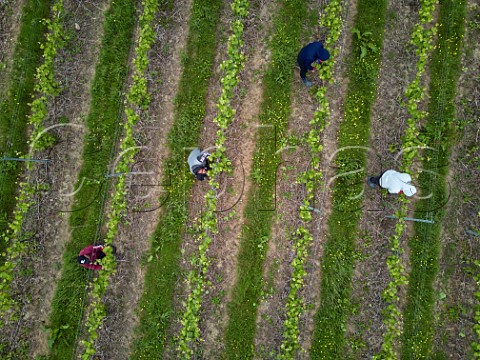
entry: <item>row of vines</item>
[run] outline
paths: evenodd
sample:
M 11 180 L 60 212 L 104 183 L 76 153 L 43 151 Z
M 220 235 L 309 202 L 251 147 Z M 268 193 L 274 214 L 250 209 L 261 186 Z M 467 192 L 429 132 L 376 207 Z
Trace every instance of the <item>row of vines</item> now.
M 43 64 L 38 67 L 35 76 L 36 82 L 34 89 L 36 95 L 30 106 L 32 111 L 27 121 L 31 127 L 28 153 L 19 157 L 25 161 L 25 177 L 18 185 L 19 189 L 16 199 L 17 203 L 13 215 L 13 220 L 9 223 L 7 232 L 3 234 L 1 240 L 6 248 L 4 256 L 5 260 L 0 266 L 0 313 L 3 317 L 11 310 L 15 311 L 15 301 L 11 295 L 10 288 L 16 266 L 20 258 L 28 253 L 30 242 L 23 239 L 29 235 L 22 233 L 23 225 L 29 210 L 35 203 L 35 193 L 42 185 L 36 185 L 31 177 L 31 173 L 36 165 L 36 161 L 31 161 L 36 152 L 49 145 L 49 135 L 42 125 L 47 115 L 48 102 L 59 94 L 59 88 L 54 78 L 55 69 L 54 60 L 57 53 L 65 43 L 65 35 L 63 31 L 61 14 L 63 10 L 63 0 L 59 0 L 52 6 L 52 19 L 45 19 L 48 30 L 45 42 L 40 46 L 43 50 Z
M 221 94 L 218 100 L 217 107 L 218 112 L 213 121 L 218 127 L 215 143 L 215 151 L 212 155 L 212 159 L 215 163 L 209 174 L 209 186 L 212 188 L 205 193 L 205 209 L 202 213 L 195 230 L 199 235 L 195 242 L 199 243 L 198 254 L 192 255 L 190 262 L 193 266 L 186 278 L 188 289 L 188 295 L 183 314 L 180 320 L 182 327 L 178 336 L 178 348 L 181 358 L 190 359 L 194 354 L 195 345 L 200 335 L 198 323 L 202 300 L 202 295 L 205 291 L 207 285 L 205 279 L 211 259 L 206 255 L 214 236 L 217 232 L 217 199 L 216 192 L 219 187 L 218 176 L 223 172 L 231 172 L 231 163 L 226 154 L 225 142 L 226 138 L 225 134 L 235 115 L 235 110 L 231 107 L 231 102 L 235 89 L 239 82 L 239 73 L 243 69 L 245 58 L 242 51 L 243 43 L 242 37 L 244 28 L 244 20 L 248 14 L 249 2 L 245 0 L 235 0 L 231 5 L 234 18 L 231 28 L 232 33 L 228 40 L 228 59 L 221 64 L 221 68 L 225 73 L 221 80 L 222 86 Z
M 8 226 L 17 202 L 16 200 L 20 175 L 24 169 L 24 163 L 18 159 L 19 154 L 24 154 L 28 153 L 27 135 L 28 117 L 31 113 L 31 102 L 35 97 L 35 76 L 42 61 L 43 50 L 40 45 L 45 44 L 45 34 L 47 30 L 47 22 L 43 19 L 49 19 L 51 15 L 52 0 L 42 0 L 40 1 L 8 2 L 2 2 L 2 10 L 4 17 L 17 6 L 21 7 L 22 18 L 20 22 L 12 61 L 0 64 L 1 71 L 6 83 L 0 102 L 0 149 L 2 156 L 0 163 L 0 232 L 3 234 L 8 231 Z M 9 244 L 0 240 L 0 249 L 3 254 Z M 11 16 L 10 21 L 16 18 Z
M 101 260 L 102 270 L 93 282 L 93 287 L 90 293 L 91 301 L 87 311 L 86 319 L 88 338 L 81 341 L 85 348 L 81 358 L 88 360 L 96 353 L 94 344 L 98 336 L 97 332 L 106 314 L 106 310 L 101 298 L 105 295 L 110 277 L 115 273 L 116 263 L 112 255 L 112 244 L 118 232 L 119 224 L 123 217 L 126 207 L 126 177 L 140 147 L 136 145 L 133 130 L 140 118 L 141 112 L 146 110 L 150 102 L 150 98 L 147 92 L 147 81 L 145 75 L 149 61 L 147 55 L 155 38 L 155 33 L 152 26 L 152 22 L 158 9 L 158 0 L 142 0 L 143 11 L 139 18 L 140 28 L 133 62 L 132 83 L 127 93 L 125 110 L 126 120 L 123 126 L 123 137 L 120 142 L 120 158 L 113 173 L 118 174 L 118 178 L 109 208 L 106 211 L 108 220 L 106 224 L 107 232 L 104 239 L 105 253 L 109 255 Z
M 332 188 L 332 210 L 328 220 L 328 232 L 321 263 L 320 306 L 315 316 L 315 325 L 310 356 L 315 359 L 343 358 L 345 342 L 345 325 L 351 306 L 352 277 L 358 224 L 362 208 L 364 179 L 363 172 L 358 170 L 358 166 L 364 169 L 366 164 L 365 147 L 368 143 L 371 108 L 376 96 L 376 86 L 380 61 L 380 55 L 378 49 L 382 49 L 387 1 L 378 0 L 359 0 L 357 6 L 357 11 L 353 30 L 356 35 L 353 39 L 350 66 L 348 73 L 349 82 L 344 107 L 344 116 L 337 133 L 337 146 L 339 150 L 335 159 L 336 179 Z M 364 45 L 367 38 L 369 46 Z
M 287 310 L 287 317 L 284 322 L 283 340 L 280 349 L 280 359 L 293 359 L 300 346 L 299 341 L 299 319 L 304 310 L 304 303 L 299 294 L 304 285 L 304 279 L 306 275 L 305 263 L 308 257 L 310 245 L 313 239 L 308 227 L 312 219 L 311 206 L 316 192 L 323 177 L 320 167 L 321 154 L 323 147 L 320 142 L 322 133 L 329 120 L 330 114 L 330 108 L 326 93 L 328 84 L 333 82 L 333 70 L 336 63 L 335 60 L 338 50 L 335 46 L 340 35 L 343 23 L 341 16 L 341 1 L 330 1 L 320 19 L 320 26 L 329 30 L 329 35 L 325 41 L 324 46 L 330 49 L 332 58 L 319 68 L 318 77 L 323 81 L 324 86 L 319 87 L 315 94 L 318 106 L 310 123 L 310 129 L 307 134 L 306 139 L 309 149 L 310 165 L 308 170 L 298 175 L 297 183 L 304 185 L 306 189 L 306 194 L 299 212 L 299 216 L 303 223 L 294 233 L 294 243 L 295 257 L 292 262 L 293 272 L 286 306 Z
M 271 233 L 273 213 L 263 209 L 273 209 L 276 173 L 280 158 L 277 146 L 285 142 L 287 125 L 291 110 L 291 94 L 293 75 L 293 60 L 298 52 L 304 16 L 307 12 L 305 1 L 300 0 L 278 2 L 278 9 L 273 17 L 272 38 L 268 45 L 271 52 L 271 59 L 262 81 L 263 95 L 260 107 L 259 124 L 251 174 L 251 185 L 243 215 L 244 221 L 241 232 L 235 283 L 232 288 L 231 299 L 227 307 L 229 319 L 224 337 L 227 358 L 234 359 L 250 358 L 254 356 L 257 310 L 261 299 L 263 270 Z
M 179 264 L 183 236 L 188 219 L 186 199 L 193 183 L 192 177 L 186 172 L 185 163 L 186 151 L 198 143 L 199 129 L 205 115 L 207 91 L 215 53 L 217 24 L 222 6 L 220 1 L 194 0 L 191 5 L 190 19 L 188 23 L 189 31 L 184 51 L 183 67 L 175 99 L 174 122 L 168 134 L 168 147 L 171 153 L 163 165 L 164 185 L 170 179 L 176 179 L 169 183 L 168 189 L 161 199 L 165 210 L 161 214 L 155 231 L 151 240 L 151 249 L 146 270 L 143 295 L 138 305 L 139 321 L 132 357 L 134 359 L 156 358 L 162 355 L 167 345 L 168 330 L 174 315 L 174 289 L 182 275 Z M 187 335 L 195 337 L 192 333 Z M 188 347 L 185 352 L 190 351 Z
M 426 116 L 426 122 L 418 136 L 425 146 L 425 151 L 422 161 L 423 170 L 418 177 L 419 188 L 425 192 L 415 205 L 415 218 L 427 214 L 432 223 L 414 223 L 414 235 L 409 238 L 410 260 L 411 268 L 408 281 L 407 298 L 404 314 L 404 327 L 401 353 L 406 358 L 424 358 L 430 355 L 435 334 L 434 321 L 434 306 L 436 294 L 434 284 L 439 268 L 442 225 L 445 214 L 445 207 L 448 201 L 448 187 L 446 179 L 449 169 L 448 163 L 455 137 L 453 122 L 456 112 L 454 102 L 460 67 L 459 62 L 463 41 L 466 1 L 439 0 L 438 34 L 429 68 L 430 72 L 429 99 Z M 430 16 L 428 8 L 434 6 L 434 2 L 426 2 L 423 16 L 428 20 Z M 427 42 L 428 38 L 417 36 L 417 43 Z
M 136 1 L 106 2 L 105 18 L 101 17 L 103 32 L 98 57 L 94 66 L 95 71 L 90 88 L 90 106 L 83 125 L 89 131 L 83 138 L 83 149 L 81 166 L 77 175 L 76 190 L 73 194 L 68 221 L 69 236 L 62 254 L 61 271 L 56 282 L 50 307 L 48 330 L 49 336 L 49 359 L 63 359 L 80 355 L 83 348 L 79 342 L 83 338 L 84 318 L 87 305 L 92 299 L 92 279 L 96 279 L 96 275 L 92 272 L 84 269 L 75 261 L 80 249 L 88 245 L 101 243 L 101 231 L 104 220 L 104 211 L 112 178 L 108 173 L 109 164 L 113 161 L 117 148 L 117 141 L 120 135 L 121 122 L 123 111 L 123 95 L 128 72 L 128 61 L 131 50 L 132 36 L 136 19 L 135 12 Z M 105 279 L 94 281 L 93 288 L 106 286 Z M 101 315 L 102 306 L 99 306 L 95 315 Z M 88 336 L 94 333 L 90 327 Z
M 408 112 L 407 127 L 402 142 L 403 165 L 401 169 L 405 172 L 412 173 L 413 162 L 418 155 L 418 150 L 424 146 L 419 137 L 419 128 L 426 115 L 424 111 L 419 111 L 418 106 L 425 99 L 426 88 L 421 83 L 429 55 L 433 49 L 433 38 L 436 33 L 436 26 L 431 26 L 435 5 L 439 2 L 435 0 L 422 0 L 419 12 L 419 21 L 415 26 L 411 38 L 411 44 L 415 47 L 417 58 L 415 79 L 409 84 L 405 92 L 407 100 L 406 108 Z M 406 227 L 405 217 L 407 216 L 410 199 L 400 196 L 401 205 L 395 214 L 396 222 L 394 235 L 389 238 L 391 255 L 387 258 L 387 266 L 391 280 L 383 292 L 382 296 L 387 305 L 384 311 L 384 322 L 386 330 L 383 336 L 382 350 L 379 355 L 375 355 L 375 359 L 395 359 L 398 355 L 395 345 L 401 334 L 403 326 L 403 321 L 399 304 L 398 289 L 408 283 L 405 273 L 405 268 L 402 262 L 401 256 L 403 252 L 400 242 L 404 234 Z
M 133 359 L 151 359 L 171 356 L 184 360 L 203 356 L 201 333 L 202 305 L 211 285 L 208 279 L 213 259 L 208 255 L 218 233 L 218 195 L 222 174 L 232 174 L 232 162 L 227 156 L 227 138 L 236 114 L 233 104 L 246 59 L 244 53 L 244 31 L 251 8 L 250 0 L 233 0 L 226 59 L 221 64 L 221 92 L 216 104 L 214 149 L 202 214 L 194 221 L 193 230 L 187 228 L 192 177 L 186 172 L 185 151 L 198 143 L 199 129 L 205 118 L 207 94 L 219 37 L 220 0 L 192 0 L 187 44 L 182 54 L 182 72 L 175 100 L 174 122 L 167 138 L 170 155 L 163 165 L 164 181 L 174 178 L 160 199 L 164 205 L 145 260 L 144 292 L 137 306 L 138 323 L 128 356 Z M 166 0 L 141 0 L 134 52 L 129 43 L 136 20 L 136 0 L 123 3 L 112 1 L 107 35 L 95 77 L 102 78 L 92 85 L 92 106 L 87 123 L 90 131 L 85 141 L 84 163 L 78 184 L 85 180 L 87 193 L 79 194 L 73 205 L 81 209 L 70 217 L 71 240 L 63 255 L 62 273 L 51 305 L 49 359 L 78 357 L 89 360 L 97 354 L 99 332 L 108 314 L 105 297 L 118 267 L 111 248 L 127 218 L 128 177 L 143 145 L 135 132 L 138 122 L 147 117 L 152 98 L 148 92 L 149 52 L 157 39 L 155 20 Z M 431 190 L 432 198 L 415 201 L 400 195 L 386 261 L 390 281 L 382 292 L 383 326 L 381 349 L 371 359 L 428 358 L 432 353 L 433 329 L 434 280 L 438 271 L 440 238 L 446 190 L 447 165 L 455 134 L 453 128 L 455 84 L 460 69 L 458 65 L 466 0 L 420 0 L 418 19 L 410 39 L 417 58 L 415 76 L 404 93 L 408 117 L 401 145 L 402 171 L 412 173 L 420 188 Z M 319 308 L 315 315 L 310 358 L 327 360 L 344 358 L 348 318 L 352 312 L 352 277 L 355 265 L 355 249 L 363 203 L 365 151 L 369 141 L 371 109 L 376 97 L 388 0 L 358 0 L 351 52 L 347 73 L 349 82 L 336 140 L 339 149 L 334 163 L 336 174 L 332 189 L 332 208 L 321 263 Z M 294 57 L 298 52 L 307 6 L 304 0 L 278 1 L 269 40 L 271 61 L 263 77 L 263 94 L 251 176 L 251 185 L 243 218 L 237 267 L 227 307 L 228 317 L 220 358 L 241 359 L 258 357 L 255 347 L 259 307 L 265 282 L 264 264 L 272 231 L 273 213 L 263 209 L 271 209 L 276 195 L 276 173 L 280 157 L 277 146 L 286 142 L 287 125 L 290 115 Z M 344 25 L 342 0 L 329 0 L 318 25 L 329 32 L 323 45 L 331 51 L 331 60 L 316 66 L 321 85 L 311 93 L 317 107 L 301 142 L 308 148 L 309 168 L 296 176 L 296 183 L 306 190 L 298 212 L 298 223 L 291 236 L 293 256 L 284 313 L 282 339 L 275 357 L 285 360 L 297 359 L 301 345 L 301 319 L 307 309 L 303 295 L 314 238 L 312 208 L 316 194 L 324 190 L 325 180 L 321 165 L 325 150 L 321 140 L 331 120 L 331 107 L 327 91 L 334 82 L 334 69 L 338 67 L 339 39 Z M 44 20 L 48 32 L 42 45 L 43 63 L 36 69 L 34 93 L 27 122 L 31 129 L 27 153 L 19 155 L 24 176 L 18 185 L 15 209 L 6 233 L 1 234 L 2 262 L 0 266 L 0 329 L 19 318 L 20 308 L 13 290 L 20 263 L 33 250 L 24 226 L 43 184 L 37 184 L 32 177 L 37 162 L 29 161 L 55 141 L 44 126 L 50 103 L 62 92 L 55 78 L 55 59 L 68 40 L 63 24 L 64 0 L 54 0 L 50 20 Z M 98 242 L 103 225 L 107 234 L 101 238 L 106 256 L 98 273 L 87 272 L 72 260 L 86 242 Z M 414 210 L 433 219 L 431 224 L 415 224 L 409 242 L 411 273 L 406 277 L 402 240 L 409 235 L 405 218 Z M 476 339 L 471 342 L 474 358 L 480 358 L 480 307 L 477 303 L 472 326 Z M 196 247 L 189 259 L 189 271 L 181 269 L 182 242 L 186 239 Z M 175 305 L 175 290 L 183 279 L 186 295 L 181 307 Z M 125 101 L 122 96 L 128 73 L 129 55 L 133 60 Z M 473 276 L 478 288 L 473 297 L 480 303 L 480 275 Z M 112 76 L 117 82 L 111 86 L 107 69 L 117 60 Z M 424 85 L 428 62 L 432 82 L 429 89 Z M 104 174 L 115 152 L 119 152 L 109 174 Z M 398 293 L 405 288 L 408 292 L 405 306 Z M 181 324 L 177 335 L 172 334 L 174 320 Z M 164 354 L 170 345 L 175 345 L 175 354 Z M 428 111 L 421 110 L 429 97 Z M 439 24 L 433 22 L 439 9 Z M 110 121 L 104 124 L 100 112 Z M 115 182 L 109 195 L 109 181 Z M 424 170 L 415 169 L 421 162 Z M 480 269 L 479 260 L 472 262 Z

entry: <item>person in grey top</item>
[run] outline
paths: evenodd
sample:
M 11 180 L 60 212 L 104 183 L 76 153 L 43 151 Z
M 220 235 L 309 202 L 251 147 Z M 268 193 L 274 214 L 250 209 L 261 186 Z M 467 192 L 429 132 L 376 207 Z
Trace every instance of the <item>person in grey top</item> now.
M 210 156 L 210 153 L 202 151 L 196 147 L 189 155 L 188 159 L 188 163 L 190 168 L 191 173 L 195 175 L 197 180 L 203 180 L 208 177 L 207 172 L 209 170 L 211 170 L 209 163 L 208 156 Z

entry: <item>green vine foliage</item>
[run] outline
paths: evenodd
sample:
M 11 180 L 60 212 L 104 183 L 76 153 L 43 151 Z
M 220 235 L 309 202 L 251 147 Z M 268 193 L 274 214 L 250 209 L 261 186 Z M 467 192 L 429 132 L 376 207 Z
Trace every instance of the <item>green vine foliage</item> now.
M 107 211 L 107 233 L 104 240 L 104 245 L 111 245 L 118 232 L 118 226 L 124 215 L 127 206 L 126 197 L 127 193 L 126 184 L 126 175 L 134 161 L 134 158 L 138 151 L 133 134 L 133 129 L 139 120 L 142 110 L 146 110 L 150 102 L 150 96 L 147 90 L 147 83 L 145 74 L 149 61 L 147 55 L 155 39 L 155 32 L 152 26 L 153 21 L 158 9 L 158 0 L 142 0 L 143 12 L 139 17 L 140 27 L 133 63 L 134 67 L 132 76 L 133 80 L 126 97 L 125 112 L 126 120 L 123 126 L 123 137 L 121 141 L 120 150 L 123 155 L 116 166 L 115 173 L 120 174 L 115 185 L 115 190 L 109 207 Z M 104 251 L 108 255 L 101 260 L 102 270 L 93 281 L 91 296 L 91 302 L 87 310 L 86 326 L 88 335 L 87 339 L 80 341 L 84 347 L 82 359 L 89 360 L 95 353 L 95 341 L 98 337 L 98 330 L 102 324 L 106 313 L 105 305 L 101 301 L 106 291 L 110 277 L 116 272 L 116 263 L 110 246 L 106 246 Z
M 320 142 L 320 137 L 330 117 L 330 107 L 326 95 L 326 86 L 317 89 L 315 96 L 318 103 L 313 119 L 309 122 L 310 128 L 307 137 L 310 159 L 310 165 L 308 170 L 298 175 L 297 183 L 305 185 L 306 195 L 298 215 L 304 224 L 295 231 L 293 236 L 295 256 L 292 262 L 293 272 L 290 284 L 290 290 L 286 306 L 286 318 L 284 322 L 283 338 L 278 359 L 294 359 L 296 353 L 300 347 L 299 340 L 299 319 L 304 310 L 304 302 L 299 293 L 304 285 L 304 279 L 307 273 L 305 269 L 305 263 L 308 257 L 308 250 L 313 238 L 308 228 L 308 224 L 312 219 L 312 214 L 310 210 L 310 206 L 323 175 L 320 169 L 320 156 L 323 148 Z M 326 83 L 333 83 L 333 70 L 335 63 L 335 57 L 338 51 L 334 46 L 340 35 L 343 22 L 341 16 L 341 1 L 330 1 L 324 13 L 320 19 L 320 26 L 328 29 L 329 33 L 325 42 L 326 48 L 333 48 L 331 60 L 324 63 L 319 67 L 318 77 Z
M 432 26 L 433 16 L 438 0 L 422 0 L 419 12 L 419 21 L 414 27 L 410 42 L 416 48 L 417 61 L 416 66 L 417 70 L 414 80 L 410 83 L 405 92 L 408 101 L 406 105 L 409 117 L 407 121 L 407 128 L 402 139 L 403 160 L 402 171 L 411 172 L 413 163 L 418 156 L 418 149 L 424 146 L 419 135 L 420 122 L 426 117 L 426 113 L 418 109 L 418 104 L 424 99 L 426 88 L 420 85 L 428 58 L 433 49 L 433 38 L 436 33 L 436 25 Z M 381 352 L 373 357 L 374 360 L 387 359 L 397 359 L 398 355 L 395 347 L 395 343 L 402 333 L 403 325 L 403 317 L 398 305 L 399 299 L 397 295 L 399 287 L 408 284 L 403 263 L 400 257 L 403 252 L 400 242 L 406 228 L 405 218 L 408 213 L 408 207 L 410 200 L 403 196 L 399 200 L 403 203 L 394 216 L 398 219 L 395 228 L 395 234 L 389 239 L 391 254 L 387 259 L 387 265 L 391 279 L 382 295 L 384 301 L 388 304 L 384 311 L 384 322 L 386 329 L 384 334 Z
M 227 48 L 228 58 L 220 65 L 225 74 L 221 80 L 222 86 L 221 94 L 217 104 L 217 114 L 213 121 L 217 124 L 218 128 L 216 135 L 215 148 L 212 158 L 215 162 L 209 174 L 209 184 L 211 188 L 205 195 L 206 207 L 196 226 L 197 240 L 199 244 L 198 253 L 193 255 L 190 261 L 193 266 L 187 277 L 188 297 L 184 305 L 185 309 L 181 319 L 181 328 L 178 338 L 178 347 L 179 357 L 183 359 L 191 359 L 194 355 L 195 345 L 200 336 L 199 323 L 199 316 L 202 300 L 202 296 L 208 285 L 205 279 L 210 263 L 207 253 L 209 246 L 213 240 L 213 236 L 217 233 L 217 219 L 216 215 L 217 205 L 216 189 L 219 189 L 218 177 L 221 172 L 231 172 L 231 162 L 226 155 L 225 142 L 226 138 L 225 133 L 233 119 L 235 112 L 231 105 L 231 100 L 234 94 L 234 90 L 239 82 L 239 73 L 243 69 L 245 58 L 242 49 L 244 44 L 242 39 L 244 28 L 244 23 L 250 5 L 247 0 L 235 0 L 231 5 L 234 17 L 231 27 L 232 33 L 229 38 Z
M 42 141 L 37 141 L 40 136 L 45 136 L 42 124 L 47 115 L 49 102 L 61 92 L 54 78 L 55 70 L 54 61 L 58 51 L 65 45 L 65 35 L 63 31 L 61 15 L 63 11 L 63 0 L 57 0 L 52 7 L 52 19 L 45 19 L 48 31 L 45 42 L 41 46 L 44 61 L 36 70 L 34 91 L 37 95 L 30 105 L 31 113 L 28 119 L 32 131 L 29 141 L 29 154 L 32 155 L 36 151 L 41 149 Z M 15 312 L 15 302 L 10 293 L 15 268 L 20 258 L 29 251 L 28 242 L 23 241 L 22 227 L 27 213 L 34 203 L 34 196 L 38 187 L 32 183 L 30 172 L 34 167 L 34 162 L 25 162 L 26 171 L 24 180 L 18 184 L 19 192 L 16 198 L 17 203 L 13 213 L 13 220 L 9 223 L 7 232 L 3 234 L 1 239 L 6 245 L 6 251 L 2 255 L 5 259 L 4 263 L 0 265 L 0 315 L 4 320 L 0 321 L 0 327 L 4 325 L 5 317 L 7 313 L 14 317 L 11 311 Z M 25 154 L 20 158 L 28 158 Z
M 433 17 L 433 13 L 439 0 L 422 0 L 419 12 L 419 22 L 415 25 L 410 42 L 416 49 L 417 61 L 417 71 L 414 79 L 407 88 L 404 95 L 409 99 L 406 105 L 409 116 L 407 120 L 407 129 L 402 140 L 403 156 L 403 165 L 404 169 L 409 169 L 412 165 L 413 160 L 418 156 L 418 148 L 425 145 L 421 140 L 419 131 L 420 121 L 426 117 L 426 113 L 418 109 L 418 104 L 425 98 L 425 87 L 420 85 L 422 77 L 425 71 L 425 67 L 429 56 L 434 49 L 433 39 L 437 32 L 436 24 L 432 26 Z

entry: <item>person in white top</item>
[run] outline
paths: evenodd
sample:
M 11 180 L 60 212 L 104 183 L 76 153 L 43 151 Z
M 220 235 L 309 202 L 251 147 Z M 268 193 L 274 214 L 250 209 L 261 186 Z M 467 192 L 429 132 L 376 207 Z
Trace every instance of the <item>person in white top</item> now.
M 404 194 L 409 197 L 414 195 L 417 191 L 414 185 L 409 184 L 412 180 L 410 175 L 406 173 L 401 173 L 394 170 L 387 170 L 380 175 L 375 177 L 371 177 L 368 179 L 368 183 L 373 189 L 377 186 L 387 189 L 389 193 L 394 194 Z

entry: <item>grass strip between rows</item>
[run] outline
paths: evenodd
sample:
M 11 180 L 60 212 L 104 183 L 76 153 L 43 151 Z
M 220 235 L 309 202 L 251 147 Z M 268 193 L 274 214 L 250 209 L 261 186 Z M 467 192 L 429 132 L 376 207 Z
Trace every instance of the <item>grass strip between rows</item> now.
M 80 170 L 77 187 L 79 190 L 75 195 L 70 218 L 71 240 L 64 251 L 62 272 L 53 299 L 49 326 L 55 336 L 49 359 L 70 359 L 74 355 L 79 327 L 83 315 L 87 293 L 86 287 L 93 274 L 77 264 L 76 258 L 80 249 L 99 240 L 99 231 L 102 221 L 104 197 L 108 189 L 108 183 L 105 178 L 109 164 L 113 157 L 122 109 L 122 92 L 128 71 L 128 63 L 134 26 L 136 20 L 135 11 L 136 1 L 132 0 L 113 1 L 106 15 L 104 25 L 104 35 L 91 91 L 91 107 L 86 122 L 89 132 L 86 136 L 83 157 L 84 162 Z
M 0 103 L 0 154 L 4 157 L 12 157 L 16 158 L 25 153 L 27 149 L 26 131 L 27 127 L 27 119 L 30 109 L 31 98 L 34 90 L 35 74 L 36 68 L 40 62 L 42 53 L 41 45 L 47 26 L 43 19 L 49 18 L 52 0 L 27 0 L 23 8 L 20 29 L 13 55 L 12 67 L 9 76 L 8 90 L 6 96 Z M 17 183 L 20 172 L 23 167 L 21 162 L 0 160 L 0 234 L 4 234 L 7 229 L 9 220 L 15 207 Z M 5 251 L 7 244 L 0 242 L 0 255 Z
M 175 103 L 175 116 L 173 126 L 168 136 L 168 142 L 171 154 L 163 168 L 165 175 L 163 180 L 168 192 L 161 200 L 165 211 L 161 216 L 159 223 L 152 238 L 151 253 L 145 276 L 144 291 L 137 310 L 141 321 L 136 329 L 137 337 L 133 346 L 132 359 L 161 359 L 166 343 L 168 326 L 173 317 L 174 307 L 174 290 L 177 282 L 181 276 L 179 264 L 182 238 L 188 214 L 187 199 L 193 180 L 186 166 L 185 158 L 188 150 L 197 144 L 201 125 L 206 111 L 206 97 L 216 50 L 216 31 L 223 2 L 219 0 L 193 0 L 189 29 L 183 64 L 183 70 Z
M 252 170 L 252 187 L 244 213 L 245 223 L 242 228 L 240 249 L 238 257 L 237 278 L 232 294 L 232 299 L 228 306 L 229 320 L 225 334 L 226 356 L 230 359 L 248 359 L 254 356 L 254 338 L 256 330 L 256 316 L 262 288 L 263 265 L 267 251 L 275 205 L 274 193 L 276 180 L 276 171 L 281 159 L 277 152 L 277 145 L 285 138 L 288 119 L 291 111 L 291 103 L 290 94 L 292 86 L 294 60 L 300 47 L 300 38 L 303 21 L 307 13 L 305 0 L 278 1 L 278 13 L 274 19 L 273 39 L 269 45 L 272 54 L 271 64 L 264 78 L 263 98 L 259 119 L 260 125 Z
M 337 175 L 344 175 L 338 177 L 332 189 L 332 212 L 328 221 L 328 233 L 322 262 L 321 275 L 320 306 L 315 318 L 315 327 L 311 350 L 311 359 L 342 359 L 344 353 L 346 322 L 350 309 L 351 282 L 354 262 L 354 255 L 358 221 L 361 215 L 363 197 L 358 195 L 363 191 L 365 180 L 363 172 L 357 170 L 366 166 L 366 157 L 365 150 L 352 148 L 342 150 L 343 147 L 359 146 L 364 147 L 368 145 L 371 107 L 375 99 L 380 57 L 379 51 L 368 50 L 366 54 L 361 52 L 362 44 L 361 39 L 365 38 L 367 32 L 372 32 L 367 41 L 378 49 L 382 48 L 386 8 L 386 0 L 359 0 L 354 27 L 364 36 L 353 37 L 351 61 L 344 119 L 340 125 L 338 133 L 338 146 L 339 152 L 336 159 Z M 350 175 L 344 174 L 352 171 Z
M 456 86 L 460 70 L 460 59 L 464 30 L 464 20 L 466 12 L 466 0 L 440 0 L 440 12 L 437 41 L 430 68 L 430 101 L 428 107 L 428 121 L 423 132 L 420 136 L 426 145 L 434 149 L 426 151 L 423 163 L 423 171 L 418 178 L 422 196 L 432 195 L 427 199 L 419 200 L 415 209 L 415 217 L 430 218 L 435 224 L 414 223 L 414 236 L 409 240 L 411 271 L 409 275 L 409 285 L 407 295 L 407 302 L 404 314 L 405 322 L 402 352 L 402 359 L 426 359 L 430 356 L 434 334 L 433 319 L 433 309 L 435 298 L 433 285 L 439 266 L 440 237 L 446 204 L 449 198 L 446 180 L 448 173 L 448 163 L 454 139 L 454 129 L 452 125 L 455 117 L 455 101 Z

